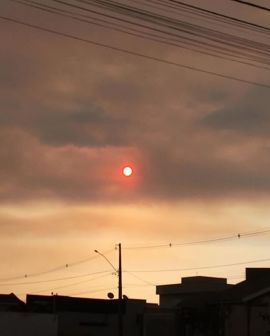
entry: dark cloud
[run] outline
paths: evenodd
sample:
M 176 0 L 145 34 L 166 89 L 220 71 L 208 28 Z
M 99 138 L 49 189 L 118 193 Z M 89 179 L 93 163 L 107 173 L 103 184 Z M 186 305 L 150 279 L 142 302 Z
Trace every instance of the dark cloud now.
M 1 128 L 0 157 L 1 162 L 0 177 L 1 182 L 0 197 L 2 202 L 36 200 L 49 200 L 56 199 L 70 202 L 71 201 L 77 202 L 82 200 L 98 202 L 103 201 L 117 202 L 123 200 L 134 197 L 130 188 L 127 188 L 121 179 L 121 165 L 128 158 L 139 161 L 139 155 L 135 149 L 129 148 L 108 147 L 108 148 L 77 147 L 73 146 L 56 147 L 40 143 L 36 138 L 21 130 L 6 128 L 8 129 Z
M 107 146 L 125 146 L 128 144 L 129 140 L 125 132 L 126 127 L 128 127 L 129 120 L 126 118 L 108 113 L 103 109 L 89 102 L 84 102 L 77 105 L 73 112 L 61 113 L 58 111 L 48 113 L 44 112 L 39 118 L 34 125 L 30 125 L 30 131 L 33 130 L 38 138 L 45 143 L 57 146 L 71 144 L 79 146 L 88 146 L 92 147 Z
M 109 147 L 104 148 L 98 147 L 54 146 L 42 144 L 34 137 L 20 130 L 2 129 L 1 134 L 0 157 L 2 163 L 0 172 L 1 186 L 0 195 L 1 201 L 51 200 L 55 199 L 67 202 L 104 202 L 108 203 L 131 202 L 176 201 L 180 199 L 221 199 L 235 197 L 265 197 L 270 189 L 270 177 L 268 171 L 270 156 L 265 149 L 240 161 L 226 157 L 218 156 L 218 147 L 210 146 L 205 139 L 200 145 L 192 141 L 182 149 L 178 143 L 171 147 L 165 142 L 158 145 L 151 142 L 138 145 L 137 148 Z M 135 165 L 137 177 L 130 183 L 121 177 L 121 165 L 126 162 L 131 162 Z
M 262 166 L 256 164 L 252 156 L 242 161 L 232 160 L 225 157 L 218 157 L 217 153 L 207 153 L 207 148 L 200 147 L 205 152 L 197 153 L 195 152 L 191 155 L 187 153 L 179 153 L 175 150 L 151 150 L 150 156 L 151 170 L 148 174 L 145 185 L 145 194 L 151 198 L 172 200 L 193 198 L 202 199 L 220 199 L 253 197 L 258 196 L 266 197 L 270 189 L 270 177 L 268 171 L 268 167 L 270 163 L 270 154 L 262 161 L 263 150 L 258 156 L 263 164 Z M 200 150 L 198 147 L 194 147 L 194 151 Z
M 43 142 L 49 144 L 58 146 L 63 145 L 72 144 L 80 146 L 100 146 L 113 145 L 111 146 L 127 145 L 129 140 L 125 133 L 125 130 L 129 122 L 128 118 L 111 114 L 99 107 L 89 101 L 77 102 L 75 107 L 71 108 L 60 107 L 57 109 L 47 109 L 43 106 L 28 106 L 20 107 L 15 104 L 6 104 L 5 108 L 0 111 L 0 121 L 2 125 L 21 128 L 29 133 L 34 135 Z
M 202 121 L 203 125 L 216 129 L 225 130 L 230 130 L 246 134 L 247 135 L 268 135 L 270 130 L 269 97 L 267 90 L 263 89 L 259 90 L 254 90 L 241 97 L 236 101 L 223 107 L 222 108 L 207 115 Z

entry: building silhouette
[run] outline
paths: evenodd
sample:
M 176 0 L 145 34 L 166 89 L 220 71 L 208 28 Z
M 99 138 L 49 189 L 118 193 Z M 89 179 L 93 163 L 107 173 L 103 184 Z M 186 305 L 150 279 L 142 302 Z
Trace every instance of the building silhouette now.
M 186 336 L 195 336 L 199 335 L 212 336 L 270 336 L 270 268 L 246 268 L 246 280 L 234 285 L 227 284 L 227 279 L 221 278 L 197 276 L 182 278 L 181 283 L 177 284 L 157 286 L 156 291 L 160 298 L 160 307 L 167 307 L 175 310 L 176 317 L 177 335 Z
M 270 268 L 246 268 L 246 280 L 234 285 L 228 284 L 226 278 L 196 276 L 183 278 L 179 284 L 169 284 L 157 286 L 156 291 L 160 298 L 160 305 L 150 304 L 143 300 L 123 298 L 123 336 L 270 336 Z M 0 294 L 0 336 L 103 336 L 107 335 L 115 336 L 119 334 L 118 323 L 119 305 L 117 300 L 109 300 L 50 295 L 27 295 L 25 303 L 12 294 Z

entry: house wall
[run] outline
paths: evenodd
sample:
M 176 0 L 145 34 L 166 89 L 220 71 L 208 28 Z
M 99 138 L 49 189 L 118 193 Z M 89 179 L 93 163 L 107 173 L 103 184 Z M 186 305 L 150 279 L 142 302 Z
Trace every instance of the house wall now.
M 107 336 L 105 335 L 117 336 L 117 315 L 113 314 L 100 314 L 86 313 L 66 312 L 58 313 L 59 321 L 59 332 L 58 336 Z
M 116 313 L 112 314 L 100 313 L 101 314 L 87 313 L 64 312 L 59 314 L 59 336 L 109 336 L 118 336 L 118 314 Z M 126 302 L 126 309 L 123 315 L 123 325 L 124 335 L 133 336 L 141 336 L 142 332 L 142 322 L 140 318 L 144 311 L 146 302 L 143 300 L 131 300 Z
M 143 317 L 143 331 L 142 335 L 145 336 L 174 336 L 175 334 L 175 315 L 172 313 L 161 313 L 157 311 L 158 312 L 149 313 L 145 313 Z
M 27 312 L 23 313 L 15 312 L 0 312 L 0 336 L 109 336 L 119 336 L 118 321 L 119 316 L 117 312 L 108 312 L 98 313 L 82 312 L 57 312 L 57 314 L 37 313 L 33 313 Z M 124 335 L 133 336 L 175 336 L 174 327 L 175 324 L 174 313 L 170 311 L 161 311 L 160 309 L 147 306 L 145 300 L 130 300 L 125 303 L 125 310 L 123 314 L 123 323 Z
M 266 295 L 262 297 L 250 303 L 250 336 L 269 336 L 270 334 L 270 295 Z
M 126 313 L 124 317 L 124 335 L 133 336 L 141 336 L 142 332 L 142 322 L 141 317 L 144 312 L 146 308 L 146 301 L 144 300 L 127 300 L 126 303 Z
M 269 336 L 270 332 L 270 297 L 266 296 L 241 305 L 232 305 L 228 308 L 227 315 L 225 322 L 225 336 Z
M 247 331 L 247 314 L 246 307 L 243 305 L 231 305 L 227 307 L 224 324 L 225 331 L 224 336 L 248 336 Z
M 160 295 L 159 301 L 160 307 L 165 308 L 173 308 L 177 307 L 178 304 L 182 301 L 183 297 L 183 295 L 171 294 L 173 295 L 168 294 L 166 295 Z
M 250 313 L 251 317 L 250 322 L 250 336 L 269 336 L 270 332 L 269 317 L 269 313 L 267 313 L 266 308 L 260 307 L 251 307 L 251 311 Z
M 58 321 L 56 316 L 51 314 L 24 313 L 10 312 L 0 312 L 0 336 L 5 336 L 57 336 L 57 331 Z

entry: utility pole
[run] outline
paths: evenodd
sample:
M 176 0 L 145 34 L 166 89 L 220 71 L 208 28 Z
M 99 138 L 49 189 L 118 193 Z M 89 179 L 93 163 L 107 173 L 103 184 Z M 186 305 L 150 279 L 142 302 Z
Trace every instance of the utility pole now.
M 118 336 L 124 336 L 123 325 L 123 303 L 122 284 L 122 258 L 121 243 L 120 243 L 116 245 L 118 248 L 119 257 L 119 261 L 118 270 L 116 268 L 106 256 L 98 251 L 99 250 L 94 250 L 94 252 L 98 254 L 104 258 L 111 266 L 115 271 L 118 276 Z
M 124 335 L 123 330 L 123 306 L 122 287 L 122 258 L 121 243 L 118 244 L 119 259 L 118 278 L 118 332 L 119 336 L 123 336 Z

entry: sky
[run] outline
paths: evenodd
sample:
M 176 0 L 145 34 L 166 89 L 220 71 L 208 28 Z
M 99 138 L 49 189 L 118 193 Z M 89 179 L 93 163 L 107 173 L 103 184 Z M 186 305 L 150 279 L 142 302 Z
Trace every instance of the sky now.
M 117 243 L 122 243 L 124 292 L 128 297 L 157 302 L 155 284 L 179 283 L 183 276 L 205 275 L 226 277 L 231 284 L 244 279 L 245 267 L 270 267 L 269 233 L 238 237 L 238 233 L 258 232 L 269 229 L 270 203 L 270 159 L 269 70 L 201 54 L 197 52 L 163 44 L 53 14 L 9 0 L 2 0 L 0 4 L 0 234 L 0 293 L 13 292 L 23 298 L 26 293 L 68 295 L 105 298 L 109 290 L 117 296 L 117 276 L 103 257 L 94 253 L 95 248 L 104 255 L 118 268 Z M 227 0 L 211 1 L 186 0 L 186 3 L 268 27 L 270 13 Z M 224 32 L 267 43 L 267 35 L 233 28 L 225 24 L 215 23 L 214 27 Z M 205 26 L 210 25 L 202 19 L 160 8 L 159 13 Z M 81 38 L 81 41 L 7 20 L 4 17 Z M 132 166 L 134 173 L 129 177 L 123 177 L 122 167 Z M 104 44 L 148 57 L 142 57 L 107 48 Z M 208 243 L 180 245 L 210 239 Z M 223 75 L 219 76 L 194 70 L 194 68 Z M 141 1 L 137 1 L 139 7 L 152 9 Z M 55 5 L 54 0 L 38 2 Z M 229 239 L 212 241 L 224 237 L 233 237 Z M 267 1 L 256 2 L 267 6 Z M 58 8 L 67 8 L 59 2 Z

